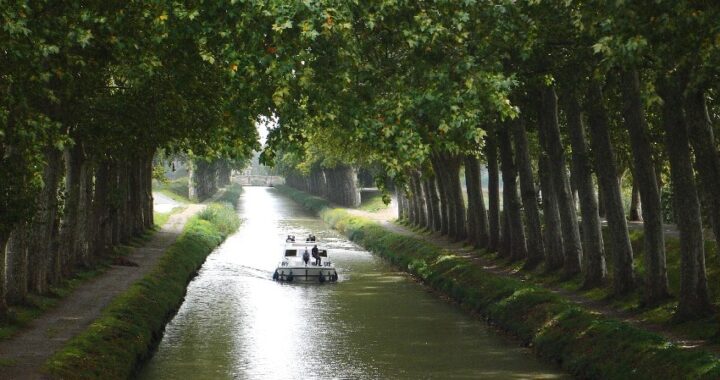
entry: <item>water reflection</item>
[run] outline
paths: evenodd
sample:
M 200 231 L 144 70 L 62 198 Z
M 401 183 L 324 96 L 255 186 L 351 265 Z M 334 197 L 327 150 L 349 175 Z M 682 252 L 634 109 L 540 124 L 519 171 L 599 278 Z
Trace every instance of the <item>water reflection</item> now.
M 143 379 L 191 379 L 403 378 L 559 378 L 560 374 L 535 360 L 528 352 L 487 330 L 484 324 L 469 317 L 452 306 L 441 301 L 406 276 L 344 239 L 297 205 L 267 188 L 246 188 L 241 199 L 239 213 L 246 220 L 241 228 L 210 256 L 195 280 L 190 284 L 185 302 L 167 329 L 157 352 L 141 373 Z M 282 284 L 270 280 L 286 235 L 306 236 L 311 231 L 328 247 L 340 273 L 340 281 L 335 284 L 316 285 Z

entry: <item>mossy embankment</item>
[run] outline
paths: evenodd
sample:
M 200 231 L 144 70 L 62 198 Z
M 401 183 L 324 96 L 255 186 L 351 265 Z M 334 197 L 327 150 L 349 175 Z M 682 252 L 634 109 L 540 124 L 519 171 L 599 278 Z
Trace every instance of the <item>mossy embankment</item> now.
M 416 276 L 429 286 L 451 297 L 468 310 L 481 314 L 491 323 L 519 338 L 545 360 L 557 363 L 564 369 L 581 378 L 604 379 L 647 378 L 680 379 L 697 378 L 720 379 L 720 362 L 710 353 L 677 347 L 658 335 L 588 311 L 541 287 L 514 279 L 495 275 L 484 270 L 467 257 L 459 256 L 418 239 L 392 232 L 372 221 L 352 215 L 341 209 L 333 209 L 329 202 L 285 186 L 277 186 L 280 191 L 320 215 L 322 219 L 354 241 Z
M 212 204 L 188 221 L 182 233 L 173 245 L 168 248 L 158 262 L 154 270 L 116 298 L 88 328 L 69 342 L 46 362 L 43 371 L 53 377 L 68 379 L 93 378 L 128 378 L 151 352 L 161 336 L 165 325 L 182 303 L 187 285 L 210 253 L 230 234 L 238 228 L 240 222 L 233 208 L 227 204 Z

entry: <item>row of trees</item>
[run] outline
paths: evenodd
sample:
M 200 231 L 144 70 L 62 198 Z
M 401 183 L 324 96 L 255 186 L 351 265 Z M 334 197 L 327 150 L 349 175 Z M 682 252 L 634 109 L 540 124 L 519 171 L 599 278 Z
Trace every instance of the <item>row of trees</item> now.
M 208 198 L 217 192 L 219 188 L 224 187 L 230 184 L 233 167 L 231 161 L 215 159 L 213 160 L 208 160 L 200 158 L 190 161 L 188 167 L 189 170 L 188 193 L 190 199 L 203 200 Z
M 153 227 L 151 183 L 153 156 L 157 150 L 192 153 L 195 157 L 245 159 L 258 144 L 254 121 L 261 109 L 259 80 L 237 78 L 239 54 L 220 56 L 221 43 L 208 47 L 208 35 L 217 36 L 217 9 L 210 7 L 200 15 L 197 9 L 170 2 L 130 2 L 118 4 L 70 2 L 60 5 L 50 1 L 19 1 L 3 5 L 1 12 L 0 87 L 0 281 L 0 317 L 7 315 L 9 305 L 24 303 L 29 292 L 44 293 L 70 275 L 79 266 L 91 266 L 118 244 Z M 249 64 L 241 70 L 255 70 Z
M 720 196 L 716 190 L 720 167 L 712 115 L 716 118 L 720 45 L 719 6 L 706 2 L 656 1 L 652 3 L 593 1 L 494 1 L 486 2 L 408 2 L 382 1 L 372 6 L 338 5 L 323 10 L 324 24 L 317 30 L 303 17 L 309 10 L 302 6 L 276 22 L 274 40 L 278 59 L 293 63 L 287 68 L 293 74 L 279 79 L 274 101 L 281 125 L 271 133 L 264 157 L 267 162 L 319 148 L 329 157 L 359 157 L 382 164 L 387 175 L 403 185 L 408 196 L 401 202 L 403 213 L 415 223 L 459 239 L 469 238 L 476 244 L 533 266 L 543 262 L 549 270 L 562 269 L 567 276 L 581 275 L 587 288 L 602 285 L 611 277 L 614 291 L 620 295 L 643 285 L 644 302 L 650 305 L 669 297 L 662 219 L 663 195 L 671 197 L 681 243 L 681 286 L 677 318 L 704 316 L 711 311 L 705 264 L 702 217 L 720 238 Z M 637 279 L 618 176 L 629 167 L 642 202 L 644 230 L 644 276 Z M 478 160 L 487 164 L 490 174 L 489 210 L 479 185 Z M 605 252 L 598 214 L 598 195 L 607 219 L 609 252 Z M 458 171 L 465 166 L 468 204 L 463 203 Z M 612 275 L 608 276 L 606 260 L 611 261 Z M 498 185 L 501 175 L 504 185 L 499 195 Z
M 310 170 L 307 176 L 297 171 L 286 171 L 286 183 L 295 188 L 329 200 L 339 205 L 350 207 L 357 207 L 361 204 L 360 189 L 356 169 L 347 165 L 341 165 L 331 168 L 324 168 L 317 165 Z
M 368 5 L 337 0 L 192 3 L 168 2 L 104 4 L 33 2 L 18 0 L 2 9 L 0 88 L 0 168 L 0 248 L 24 224 L 58 225 L 58 236 L 80 214 L 73 205 L 111 203 L 95 195 L 103 167 L 116 168 L 118 189 L 140 189 L 126 167 L 134 160 L 148 162 L 157 148 L 209 158 L 244 157 L 256 143 L 254 124 L 259 115 L 279 118 L 262 156 L 265 163 L 288 161 L 305 174 L 318 161 L 321 167 L 381 165 L 385 175 L 405 187 L 413 200 L 426 193 L 431 201 L 407 209 L 458 240 L 483 227 L 480 194 L 473 184 L 467 210 L 460 198 L 459 167 L 471 168 L 469 182 L 475 183 L 475 160 L 486 161 L 496 184 L 503 177 L 502 214 L 497 190 L 488 193 L 488 245 L 516 258 L 563 268 L 568 275 L 581 273 L 588 287 L 600 284 L 607 278 L 597 218 L 596 181 L 608 221 L 614 288 L 620 294 L 637 286 L 617 177 L 621 167 L 630 167 L 642 200 L 645 229 L 645 301 L 662 300 L 668 293 L 661 220 L 660 178 L 671 190 L 683 250 L 678 317 L 705 315 L 710 308 L 704 262 L 702 216 L 720 233 L 720 199 L 716 193 L 720 167 L 709 111 L 717 110 L 717 71 L 720 66 L 719 6 L 710 2 L 655 1 L 651 3 L 587 0 L 423 2 L 383 0 Z M 542 213 L 532 208 L 539 182 Z M 59 208 L 40 208 L 43 193 Z M 574 209 L 572 189 L 577 189 L 580 209 Z M 0 314 L 5 311 L 5 297 L 0 295 Z M 137 206 L 144 198 L 128 195 Z M 494 228 L 503 232 L 494 240 Z

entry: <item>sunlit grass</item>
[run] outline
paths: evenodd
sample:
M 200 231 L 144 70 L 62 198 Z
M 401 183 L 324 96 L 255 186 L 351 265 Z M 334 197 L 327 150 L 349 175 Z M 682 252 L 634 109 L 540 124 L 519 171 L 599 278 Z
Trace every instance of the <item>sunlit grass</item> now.
M 178 213 L 183 211 L 186 207 L 174 207 L 171 211 L 166 213 L 156 212 L 153 213 L 154 223 L 156 228 L 160 228 L 165 225 L 171 216 Z
M 162 183 L 157 181 L 153 181 L 153 190 L 161 193 L 178 202 L 183 203 L 191 203 L 189 197 L 188 176 L 180 178 Z
M 384 203 L 382 199 L 382 194 L 380 191 L 372 190 L 365 190 L 361 193 L 362 199 L 361 204 L 358 209 L 369 212 L 375 212 L 386 209 L 390 206 Z

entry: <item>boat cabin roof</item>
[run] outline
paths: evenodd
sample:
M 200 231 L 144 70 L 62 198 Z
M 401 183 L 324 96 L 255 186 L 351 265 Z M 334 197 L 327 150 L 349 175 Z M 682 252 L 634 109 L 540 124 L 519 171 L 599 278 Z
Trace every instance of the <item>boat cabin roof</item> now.
M 301 255 L 304 250 L 305 247 L 286 247 L 285 251 L 284 252 L 284 257 L 295 257 Z M 322 249 L 318 248 L 318 253 L 320 257 L 327 257 L 327 251 L 326 249 Z

